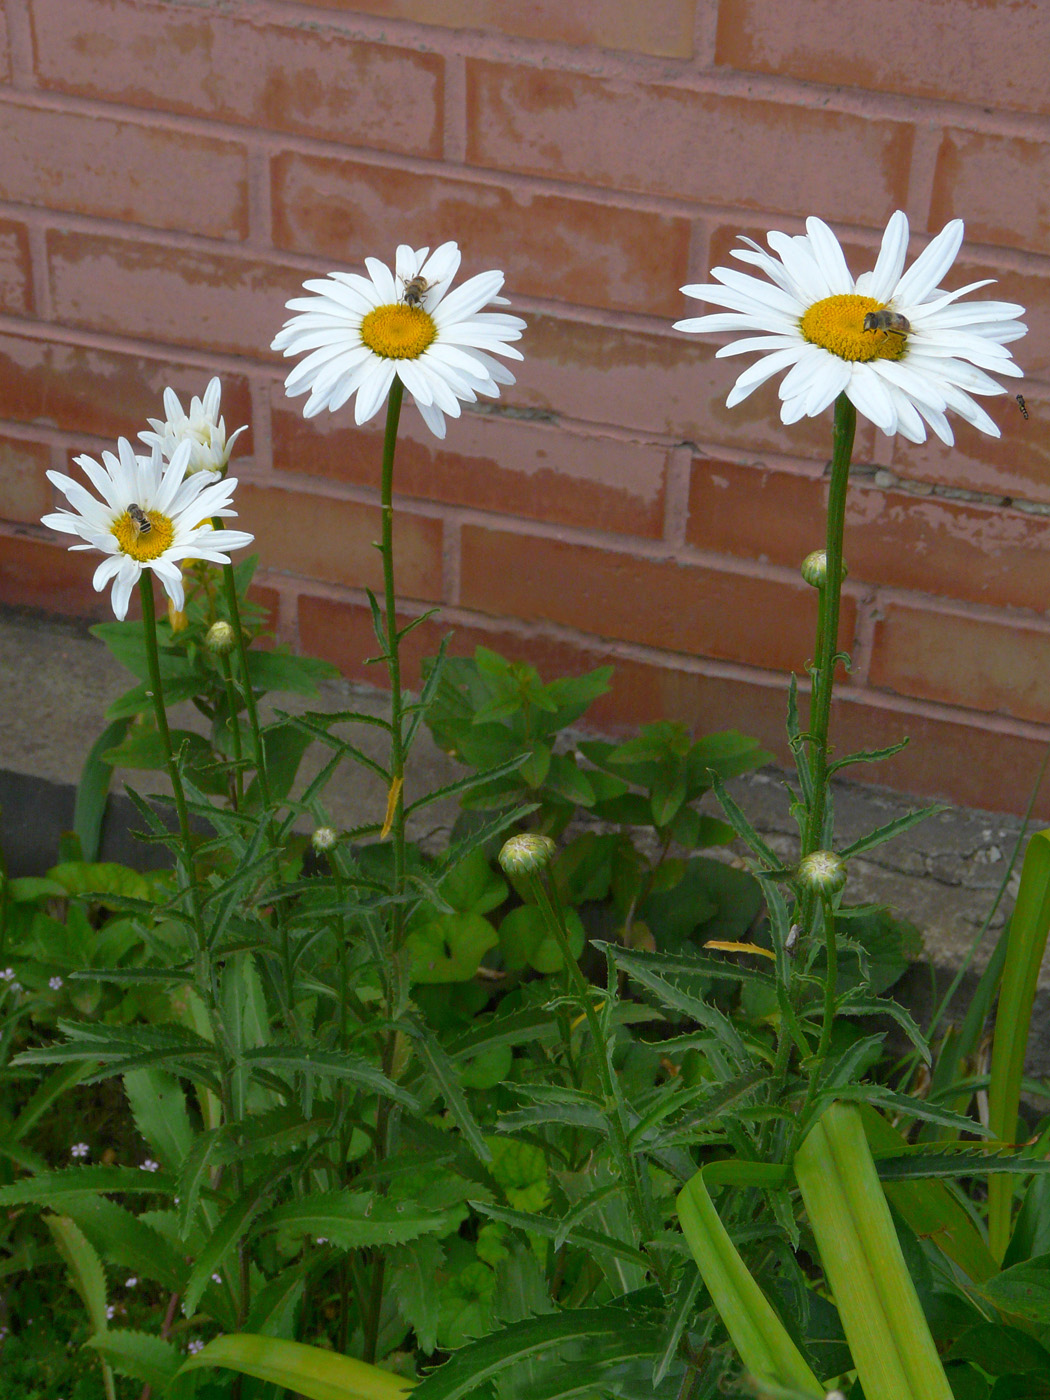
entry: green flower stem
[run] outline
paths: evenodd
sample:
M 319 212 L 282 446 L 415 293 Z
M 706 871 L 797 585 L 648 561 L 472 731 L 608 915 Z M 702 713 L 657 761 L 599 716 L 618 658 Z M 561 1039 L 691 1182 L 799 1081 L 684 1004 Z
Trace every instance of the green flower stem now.
M 395 375 L 389 393 L 384 438 L 381 479 L 381 553 L 384 583 L 385 659 L 391 690 L 389 790 L 386 822 L 392 839 L 394 896 L 389 954 L 379 968 L 383 976 L 388 1018 L 393 1016 L 399 997 L 399 962 L 405 935 L 405 914 L 403 900 L 406 882 L 406 847 L 403 786 L 404 774 L 404 728 L 393 550 L 393 469 L 403 392 L 401 380 Z M 373 1264 L 371 1284 L 364 1323 L 364 1360 L 373 1364 L 376 1358 L 385 1276 L 385 1253 L 377 1251 Z M 390 1102 L 382 1097 L 377 1107 L 375 1157 L 377 1164 L 386 1157 L 388 1149 Z M 392 1075 L 397 1035 L 392 1029 L 386 1036 L 381 1058 L 383 1074 Z
M 538 872 L 527 875 L 527 880 L 548 928 L 558 945 L 570 983 L 586 1019 L 591 1036 L 610 1129 L 610 1143 L 626 1193 L 628 1206 L 657 1278 L 666 1294 L 671 1283 L 664 1261 L 651 1249 L 659 1229 L 650 1198 L 643 1188 L 635 1157 L 630 1148 L 621 1102 L 608 1058 L 606 1039 L 594 1003 L 595 991 L 585 979 L 571 950 L 560 901 L 552 882 L 546 882 Z
M 826 950 L 826 964 L 823 1019 L 820 1039 L 817 1052 L 818 1066 L 822 1066 L 829 1054 L 836 1002 L 837 980 L 837 947 L 834 904 L 831 896 L 821 896 Z M 816 1075 L 812 1083 L 816 1084 Z
M 233 778 L 232 801 L 235 810 L 239 810 L 243 803 L 243 753 L 238 712 L 239 708 L 236 689 L 229 657 L 222 654 L 219 658 L 225 688 L 229 713 L 228 723 L 235 767 Z

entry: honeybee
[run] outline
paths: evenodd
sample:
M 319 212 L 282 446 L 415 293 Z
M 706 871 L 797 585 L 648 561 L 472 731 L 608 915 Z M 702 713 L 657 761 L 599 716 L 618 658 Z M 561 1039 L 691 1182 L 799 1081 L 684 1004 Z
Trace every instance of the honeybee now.
M 130 503 L 127 507 L 127 513 L 135 526 L 138 534 L 143 535 L 148 534 L 153 528 L 152 522 L 147 515 L 137 503 Z
M 1021 413 L 1026 422 L 1029 418 L 1029 413 L 1027 409 L 1024 397 L 1020 394 L 1016 394 L 1016 399 Z
M 432 285 L 427 279 L 418 274 L 408 280 L 402 279 L 404 284 L 403 303 L 408 306 L 419 308 L 422 304 L 422 298 Z
M 870 312 L 865 315 L 863 323 L 863 331 L 881 332 L 885 335 L 890 334 L 900 335 L 904 339 L 911 331 L 910 323 L 902 314 L 886 309 L 874 312 Z

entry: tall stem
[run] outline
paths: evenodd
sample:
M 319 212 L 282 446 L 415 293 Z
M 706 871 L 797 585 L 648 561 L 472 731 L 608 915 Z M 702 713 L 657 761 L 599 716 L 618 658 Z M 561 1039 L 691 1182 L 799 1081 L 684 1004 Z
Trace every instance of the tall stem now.
M 389 393 L 384 438 L 381 484 L 382 533 L 380 546 L 383 568 L 384 590 L 385 657 L 391 689 L 390 750 L 390 784 L 384 828 L 392 836 L 393 872 L 390 953 L 386 970 L 380 969 L 384 979 L 388 1017 L 393 1017 L 400 992 L 399 960 L 405 933 L 404 893 L 406 882 L 406 849 L 403 788 L 404 772 L 403 710 L 393 551 L 393 469 L 403 390 L 401 380 L 395 376 Z M 376 1359 L 385 1277 L 385 1254 L 378 1250 L 374 1259 L 364 1327 L 364 1360 L 372 1364 Z M 375 1157 L 377 1162 L 384 1160 L 388 1150 L 390 1103 L 384 1096 L 377 1106 Z M 396 1045 L 396 1031 L 388 1031 L 382 1051 L 383 1074 L 392 1074 Z

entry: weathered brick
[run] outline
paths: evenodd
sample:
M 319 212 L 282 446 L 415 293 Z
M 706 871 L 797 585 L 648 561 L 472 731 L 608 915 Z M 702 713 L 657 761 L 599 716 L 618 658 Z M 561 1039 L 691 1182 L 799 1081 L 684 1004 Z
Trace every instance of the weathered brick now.
M 925 444 L 915 445 L 898 438 L 893 443 L 893 470 L 903 477 L 985 493 L 1046 503 L 1050 501 L 1050 405 L 1032 396 L 1024 383 L 1029 420 L 1023 419 L 1013 396 L 1018 384 L 1010 380 L 1009 397 L 984 399 L 982 405 L 1002 429 L 1002 437 L 995 439 L 954 418 L 955 446 L 949 448 L 932 435 Z
M 269 344 L 285 318 L 284 301 L 301 290 L 302 275 L 293 269 L 247 257 L 184 249 L 154 242 L 52 231 L 47 238 L 55 315 L 67 324 L 159 342 L 269 358 Z
M 211 374 L 198 366 L 181 365 L 144 356 L 27 337 L 0 334 L 0 419 L 52 427 L 64 432 L 113 439 L 123 435 L 133 440 L 147 425 L 146 418 L 163 416 L 162 390 L 169 385 L 179 394 L 185 408 L 190 397 L 203 394 Z M 250 420 L 251 406 L 247 381 L 239 375 L 223 375 L 222 410 L 229 432 Z M 238 456 L 247 449 L 243 436 L 237 443 Z
M 31 314 L 34 306 L 33 299 L 31 259 L 27 229 L 25 225 L 8 219 L 0 219 L 0 310 L 6 313 L 17 315 Z
M 606 438 L 574 436 L 550 425 L 469 412 L 450 424 L 446 440 L 436 440 L 415 412 L 407 408 L 401 419 L 395 468 L 395 493 L 527 518 L 656 538 L 662 533 L 666 452 L 658 447 Z M 272 417 L 274 465 L 281 469 L 373 487 L 378 484 L 382 449 L 381 425 L 378 418 L 366 429 L 355 428 L 349 410 L 304 421 L 296 405 L 276 393 Z
M 274 246 L 354 264 L 370 253 L 392 262 L 395 247 L 410 227 L 432 247 L 450 238 L 470 245 L 462 276 L 491 265 L 505 270 L 508 295 L 530 295 L 616 309 L 671 316 L 679 309 L 678 287 L 687 276 L 690 224 L 684 218 L 500 185 L 428 175 L 339 159 L 285 152 L 273 160 Z
M 247 150 L 239 143 L 158 126 L 140 120 L 128 121 L 7 101 L 0 103 L 0 197 L 20 203 L 220 238 L 243 239 L 248 234 Z
M 1050 720 L 1050 627 L 1040 622 L 975 616 L 960 610 L 937 610 L 901 601 L 888 602 L 876 627 L 869 673 L 870 684 L 904 695 L 1037 722 Z
M 813 82 L 1001 108 L 1009 107 L 1042 112 L 1050 110 L 1045 77 L 1045 59 L 1050 39 L 1050 14 L 1040 0 L 1021 0 L 1008 6 L 989 5 L 980 0 L 938 0 L 917 10 L 912 0 L 853 0 L 846 6 L 835 0 L 808 0 L 804 12 L 779 0 L 719 0 L 716 63 L 738 69 Z
M 816 609 L 813 591 L 806 586 L 674 560 L 655 560 L 571 542 L 466 525 L 462 533 L 461 600 L 464 606 L 491 615 L 566 625 L 596 637 L 642 643 L 687 655 L 737 661 L 772 670 L 802 670 L 812 646 Z M 846 646 L 855 628 L 852 600 L 845 598 L 841 634 Z
M 851 579 L 981 603 L 1043 610 L 1047 604 L 1046 567 L 1050 560 L 1050 521 L 1045 517 L 998 507 L 900 491 L 885 491 L 856 480 L 847 497 L 845 552 Z M 698 458 L 693 463 L 687 538 L 695 546 L 744 558 L 796 567 L 809 551 L 822 546 L 828 482 L 814 474 Z
M 65 545 L 17 531 L 13 533 L 0 532 L 0 604 L 31 607 L 62 615 L 95 618 L 112 617 L 108 591 L 99 595 L 91 587 L 94 564 L 85 553 L 71 553 Z
M 498 0 L 360 0 L 353 9 L 381 17 L 454 28 L 478 28 L 518 37 L 678 58 L 691 57 L 694 0 L 653 0 L 643 5 L 634 0 L 579 0 L 568 6 L 561 0 L 537 0 L 527 5 L 507 5 Z M 345 10 L 344 0 L 303 0 L 323 8 Z
M 43 87 L 135 106 L 191 114 L 283 132 L 295 132 L 371 148 L 434 156 L 441 155 L 443 58 L 438 54 L 350 39 L 315 21 L 280 25 L 208 8 L 125 0 L 31 0 L 37 74 Z
M 518 383 L 501 392 L 509 405 L 688 440 L 715 443 L 756 452 L 827 453 L 830 448 L 830 420 L 805 419 L 787 429 L 780 423 L 776 384 L 767 384 L 730 412 L 724 403 L 740 368 L 714 358 L 718 343 L 709 338 L 677 332 L 661 335 L 543 315 L 532 315 L 522 344 L 526 359 L 518 371 Z
M 7 521 L 37 524 L 42 515 L 52 508 L 54 491 L 44 475 L 50 464 L 50 452 L 46 445 L 4 434 L 0 436 L 0 515 Z
M 1050 156 L 1050 145 L 1046 141 L 949 128 L 944 132 L 937 160 L 931 204 L 931 221 L 936 227 L 957 216 L 966 219 L 969 238 L 979 242 L 1045 253 L 1050 232 L 1050 201 L 1047 196 L 1044 176 Z
M 797 213 L 800 191 L 830 219 L 875 223 L 904 202 L 914 130 L 907 123 L 833 112 L 821 108 L 697 92 L 681 87 L 591 77 L 581 74 L 468 59 L 468 160 L 475 164 L 539 175 L 557 174 L 605 188 L 641 191 L 745 208 Z
M 0 81 L 8 81 L 10 77 L 10 60 L 6 13 L 6 0 L 0 0 Z
M 271 486 L 261 487 L 242 481 L 237 494 L 238 526 L 256 535 L 253 550 L 260 554 L 263 567 L 270 573 L 285 572 L 349 587 L 378 589 L 382 587 L 381 557 L 373 545 L 381 534 L 380 511 L 375 506 Z M 399 596 L 434 601 L 441 597 L 442 563 L 442 523 L 438 520 L 401 511 L 394 530 L 395 572 Z

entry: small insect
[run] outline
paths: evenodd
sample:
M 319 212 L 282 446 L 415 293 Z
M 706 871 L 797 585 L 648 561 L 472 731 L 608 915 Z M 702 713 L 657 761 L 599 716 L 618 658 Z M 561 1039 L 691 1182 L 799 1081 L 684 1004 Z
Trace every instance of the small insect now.
M 1021 414 L 1026 421 L 1029 419 L 1029 413 L 1023 395 L 1017 393 L 1016 398 Z
M 911 329 L 910 323 L 902 314 L 886 309 L 875 312 L 870 312 L 865 315 L 863 323 L 863 330 L 875 332 L 880 331 L 884 334 L 895 334 L 904 338 L 910 333 Z
M 801 924 L 793 923 L 790 928 L 784 945 L 785 951 L 788 955 L 792 955 L 794 951 L 799 938 L 803 930 Z
M 127 513 L 135 526 L 138 534 L 143 535 L 147 534 L 153 529 L 153 523 L 137 503 L 130 503 L 127 507 Z
M 402 279 L 404 283 L 403 304 L 412 307 L 421 307 L 423 297 L 433 284 L 419 274 L 407 280 Z

